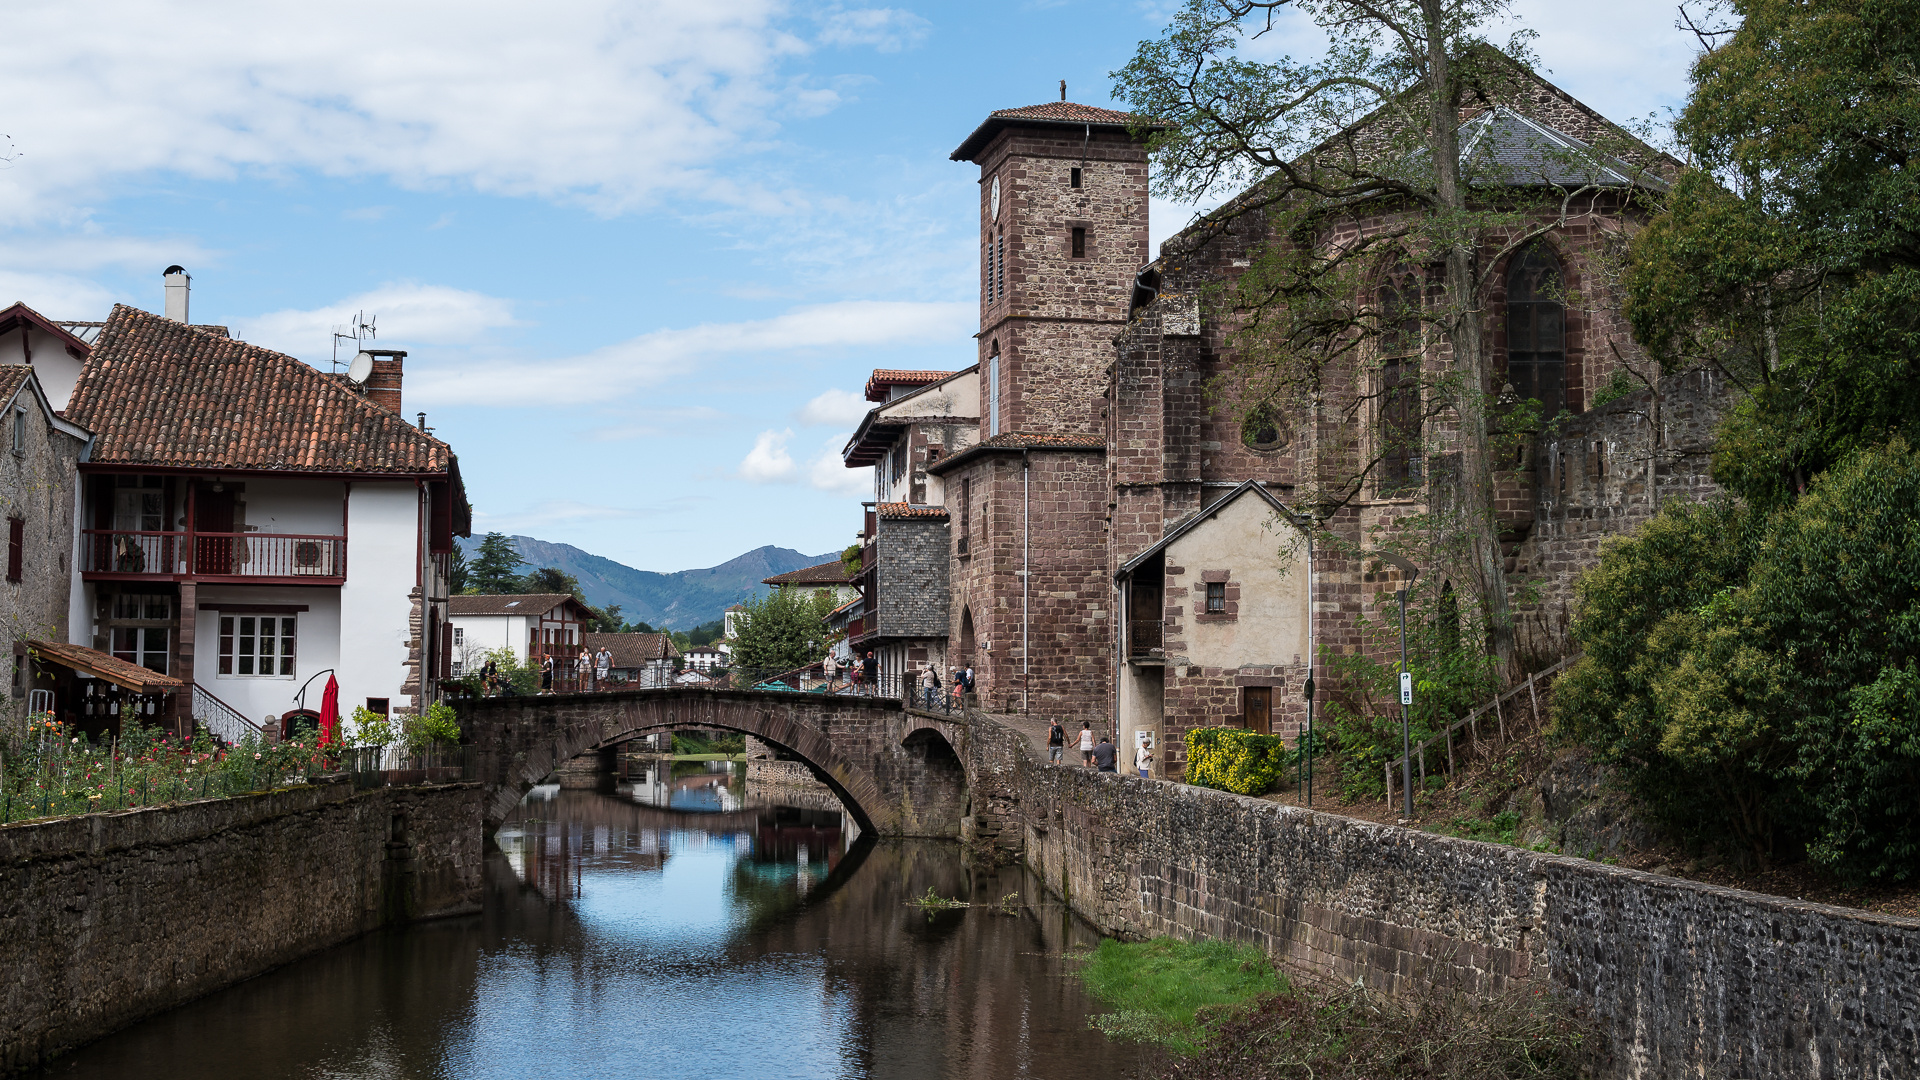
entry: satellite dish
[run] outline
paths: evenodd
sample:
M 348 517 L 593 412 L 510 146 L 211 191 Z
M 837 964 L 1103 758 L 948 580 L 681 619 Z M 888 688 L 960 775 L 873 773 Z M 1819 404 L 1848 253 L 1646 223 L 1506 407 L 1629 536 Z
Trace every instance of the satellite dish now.
M 374 358 L 370 353 L 363 351 L 358 353 L 351 359 L 347 374 L 347 378 L 356 386 L 364 385 L 372 373 Z

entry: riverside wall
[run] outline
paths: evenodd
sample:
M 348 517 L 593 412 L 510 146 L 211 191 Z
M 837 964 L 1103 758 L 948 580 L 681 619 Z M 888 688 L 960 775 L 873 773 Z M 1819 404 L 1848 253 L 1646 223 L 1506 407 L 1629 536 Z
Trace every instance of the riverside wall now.
M 348 783 L 326 782 L 252 795 L 0 826 L 0 1074 L 24 1070 L 124 1026 L 390 923 L 478 910 L 482 867 L 481 787 L 468 783 L 355 792 Z
M 1077 912 L 1115 936 L 1225 939 L 1253 943 L 1293 969 L 1391 992 L 1432 983 L 1488 992 L 1519 986 L 1549 989 L 1598 1022 L 1597 1075 L 1626 1078 L 1898 1078 L 1920 1076 L 1920 922 L 1723 888 L 1501 845 L 1449 838 L 1190 786 L 1041 763 L 1020 734 L 976 714 L 966 739 L 974 816 L 966 823 L 979 855 L 1021 858 Z

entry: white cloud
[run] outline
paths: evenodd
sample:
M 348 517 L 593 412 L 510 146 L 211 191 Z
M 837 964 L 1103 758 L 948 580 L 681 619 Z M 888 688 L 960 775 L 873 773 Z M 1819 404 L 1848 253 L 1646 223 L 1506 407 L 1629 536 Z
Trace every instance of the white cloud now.
M 792 435 L 791 428 L 783 431 L 764 431 L 757 438 L 754 446 L 742 460 L 737 471 L 741 478 L 757 483 L 770 483 L 791 480 L 796 473 L 796 465 L 787 449 L 787 443 Z
M 243 340 L 311 359 L 330 354 L 334 328 L 349 325 L 359 312 L 375 317 L 378 344 L 457 344 L 481 340 L 492 330 L 517 325 L 508 300 L 450 287 L 403 282 L 388 284 L 321 308 L 305 310 L 289 309 L 233 321 L 234 334 Z
M 17 39 L 37 42 L 0 67 L 0 92 L 18 154 L 0 188 L 0 220 L 54 219 L 78 214 L 112 182 L 158 171 L 212 178 L 289 169 L 343 176 L 384 176 L 414 189 L 457 183 L 490 193 L 579 200 L 611 213 L 675 191 L 742 205 L 763 198 L 757 190 L 716 180 L 707 170 L 728 155 L 753 151 L 783 117 L 834 107 L 840 91 L 795 79 L 785 66 L 814 47 L 782 0 L 548 0 L 534 9 L 517 0 L 338 1 L 321 8 L 255 0 L 199 0 L 192 4 L 128 0 L 11 5 L 7 22 Z M 820 42 L 899 49 L 925 33 L 924 19 L 890 10 L 848 9 L 826 18 Z
M 872 407 L 862 394 L 835 388 L 823 392 L 806 403 L 795 415 L 799 423 L 808 426 L 832 426 L 845 428 L 859 423 Z
M 968 303 L 852 301 L 799 308 L 769 319 L 659 330 L 579 356 L 528 364 L 524 362 L 481 363 L 409 373 L 408 399 L 439 405 L 458 404 L 525 406 L 578 402 L 579 386 L 592 385 L 602 399 L 697 369 L 712 377 L 722 356 L 827 348 L 844 348 L 931 342 L 966 337 L 976 306 Z M 527 373 L 535 368 L 542 374 L 536 382 Z
M 93 282 L 64 274 L 24 272 L 0 268 L 0 308 L 19 300 L 48 318 L 56 320 L 97 321 L 105 319 L 114 298 L 110 292 Z M 154 303 L 160 303 L 161 292 L 156 275 Z
M 846 468 L 838 447 L 845 442 L 843 437 L 839 442 L 827 446 L 808 466 L 808 480 L 812 487 L 820 490 L 843 495 L 871 493 L 874 484 L 872 467 Z

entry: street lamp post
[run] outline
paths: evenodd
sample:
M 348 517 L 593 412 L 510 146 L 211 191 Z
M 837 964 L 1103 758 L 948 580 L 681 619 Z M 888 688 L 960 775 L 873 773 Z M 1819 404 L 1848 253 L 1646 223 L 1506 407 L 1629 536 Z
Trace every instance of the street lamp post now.
M 1405 575 L 1403 583 L 1396 591 L 1399 608 L 1400 661 L 1398 679 L 1402 718 L 1403 750 L 1403 816 L 1410 821 L 1413 816 L 1411 792 L 1410 735 L 1409 710 L 1412 703 L 1412 681 L 1407 662 L 1406 627 L 1408 590 L 1419 574 L 1418 568 L 1404 558 L 1386 552 L 1373 552 L 1372 555 L 1394 566 Z

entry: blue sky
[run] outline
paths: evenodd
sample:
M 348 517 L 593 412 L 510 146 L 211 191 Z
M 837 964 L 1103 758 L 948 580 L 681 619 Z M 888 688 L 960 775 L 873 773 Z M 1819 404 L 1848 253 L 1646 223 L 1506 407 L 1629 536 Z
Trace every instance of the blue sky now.
M 158 310 L 163 267 L 181 262 L 194 274 L 192 317 L 326 367 L 333 329 L 361 311 L 377 315 L 378 346 L 408 349 L 405 401 L 459 452 L 480 531 L 494 529 L 568 543 L 650 570 L 708 566 L 767 542 L 819 553 L 852 541 L 867 473 L 840 469 L 836 452 L 862 410 L 857 393 L 872 367 L 958 368 L 973 361 L 975 170 L 946 156 L 989 110 L 1053 100 L 1062 77 L 1076 102 L 1111 104 L 1108 75 L 1166 23 L 1170 3 L 826 3 L 543 0 L 542 4 L 67 0 L 9 5 L 17 49 L 0 68 L 0 128 L 12 146 L 0 174 L 0 305 L 20 298 L 53 318 L 100 319 L 114 301 Z M 1693 42 L 1673 29 L 1672 3 L 1622 0 L 1606 8 L 1533 0 L 1515 5 L 1553 81 L 1617 120 L 1680 104 Z M 1154 204 L 1155 242 L 1179 228 L 1193 208 Z M 1310 54 L 1315 39 L 1292 22 L 1268 47 Z

